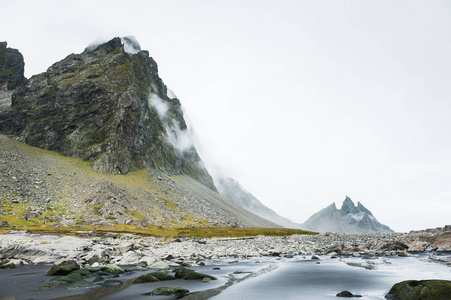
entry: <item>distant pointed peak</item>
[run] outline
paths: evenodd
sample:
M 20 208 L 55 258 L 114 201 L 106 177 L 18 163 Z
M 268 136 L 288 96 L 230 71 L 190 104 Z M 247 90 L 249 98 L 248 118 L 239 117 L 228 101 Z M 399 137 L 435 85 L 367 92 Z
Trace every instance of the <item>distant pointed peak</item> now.
M 331 203 L 328 207 L 325 208 L 328 209 L 337 209 L 336 206 L 335 202 Z
M 343 200 L 342 208 L 343 210 L 343 207 L 355 207 L 355 205 L 353 201 L 347 196 L 346 197 L 344 201 Z

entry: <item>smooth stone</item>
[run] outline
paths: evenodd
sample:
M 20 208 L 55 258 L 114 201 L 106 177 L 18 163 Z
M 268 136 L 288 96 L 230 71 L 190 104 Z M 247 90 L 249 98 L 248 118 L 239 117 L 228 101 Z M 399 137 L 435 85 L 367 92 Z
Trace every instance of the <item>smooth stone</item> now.
M 150 266 L 149 265 L 149 269 L 157 269 L 166 270 L 170 268 L 168 264 L 164 262 L 159 262 L 155 263 Z

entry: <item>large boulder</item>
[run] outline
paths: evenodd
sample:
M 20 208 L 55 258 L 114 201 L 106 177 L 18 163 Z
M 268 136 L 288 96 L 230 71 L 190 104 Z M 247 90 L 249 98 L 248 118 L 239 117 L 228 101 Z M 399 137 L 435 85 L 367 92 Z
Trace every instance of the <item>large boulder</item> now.
M 451 299 L 451 281 L 443 280 L 423 280 L 419 281 L 413 280 L 409 280 L 398 283 L 394 285 L 386 296 L 386 299 L 397 300 L 447 300 Z
M 434 242 L 434 244 L 439 248 L 437 249 L 443 251 L 447 251 L 451 250 L 451 231 L 447 231 L 438 235 Z
M 80 269 L 80 267 L 76 262 L 72 260 L 67 260 L 69 261 L 64 261 L 61 263 L 52 267 L 48 272 L 47 275 L 51 276 L 62 275 L 66 275 L 72 272 L 73 271 Z

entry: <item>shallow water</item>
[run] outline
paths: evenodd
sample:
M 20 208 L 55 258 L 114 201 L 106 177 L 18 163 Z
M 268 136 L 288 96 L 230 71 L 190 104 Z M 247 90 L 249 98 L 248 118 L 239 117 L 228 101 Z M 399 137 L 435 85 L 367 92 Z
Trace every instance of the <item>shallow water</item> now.
M 440 279 L 451 280 L 451 267 L 429 261 L 428 254 L 421 254 L 414 257 L 385 257 L 377 259 L 349 258 L 332 259 L 327 256 L 318 261 L 300 258 L 281 263 L 279 268 L 266 274 L 235 284 L 218 295 L 211 298 L 216 300 L 227 299 L 308 299 L 314 300 L 327 299 L 337 299 L 336 294 L 344 290 L 348 290 L 357 295 L 362 295 L 362 299 L 384 299 L 390 288 L 396 283 L 404 280 L 415 279 Z
M 23 266 L 13 269 L 0 270 L 0 298 L 8 296 L 19 299 L 101 299 L 105 300 L 134 299 L 172 299 L 165 296 L 142 296 L 158 287 L 164 286 L 173 287 L 181 287 L 191 290 L 191 294 L 182 298 L 187 300 L 212 299 L 306 299 L 312 300 L 325 299 L 339 299 L 334 295 L 343 290 L 348 290 L 364 297 L 358 299 L 382 299 L 394 283 L 410 279 L 440 279 L 451 280 L 451 267 L 429 260 L 430 253 L 422 253 L 411 257 L 382 257 L 375 259 L 345 257 L 334 259 L 324 255 L 320 260 L 312 260 L 308 257 L 295 257 L 291 259 L 280 259 L 271 257 L 245 260 L 237 263 L 217 262 L 212 265 L 193 268 L 197 271 L 215 276 L 219 280 L 207 282 L 178 280 L 150 283 L 120 286 L 118 290 L 102 290 L 96 288 L 74 291 L 66 290 L 64 286 L 48 291 L 36 291 L 35 289 L 42 285 L 50 279 L 46 274 L 50 267 L 45 265 Z M 134 278 L 151 271 L 148 270 L 116 278 L 125 281 Z M 442 253 L 439 257 L 450 260 L 451 253 Z M 220 270 L 213 270 L 214 267 L 220 267 Z

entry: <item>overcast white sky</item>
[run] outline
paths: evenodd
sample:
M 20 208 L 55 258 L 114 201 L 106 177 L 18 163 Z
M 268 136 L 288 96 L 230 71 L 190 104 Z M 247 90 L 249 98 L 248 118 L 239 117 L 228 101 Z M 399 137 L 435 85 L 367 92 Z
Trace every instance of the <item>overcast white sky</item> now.
M 0 41 L 7 41 L 9 46 L 20 50 L 25 57 L 27 77 L 44 71 L 53 63 L 72 53 L 79 53 L 94 40 L 120 36 L 133 35 L 158 63 L 160 76 L 181 101 L 196 132 L 202 157 L 212 172 L 219 168 L 236 179 L 267 206 L 296 222 L 302 223 L 312 214 L 333 202 L 340 206 L 346 195 L 364 204 L 383 223 L 398 231 L 442 226 L 451 222 L 451 1 L 336 1 L 262 0 L 231 1 L 13 1 L 1 0 Z

